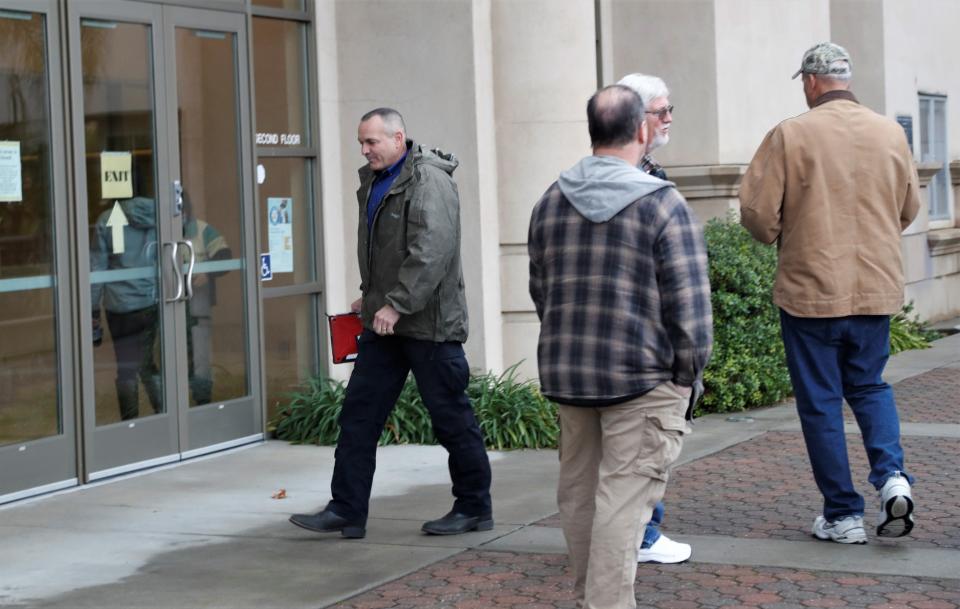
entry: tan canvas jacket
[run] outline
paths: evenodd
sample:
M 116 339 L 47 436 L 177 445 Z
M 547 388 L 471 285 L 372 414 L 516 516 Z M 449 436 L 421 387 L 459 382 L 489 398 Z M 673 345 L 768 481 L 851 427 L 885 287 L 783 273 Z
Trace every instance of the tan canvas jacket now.
M 903 131 L 897 123 L 862 106 L 848 91 L 833 91 L 819 98 L 810 111 L 781 123 L 767 134 L 744 176 L 740 192 L 741 222 L 757 240 L 767 244 L 777 242 L 779 251 L 773 301 L 790 314 L 799 317 L 834 317 L 895 313 L 902 306 L 904 280 L 899 236 L 920 210 L 918 175 Z

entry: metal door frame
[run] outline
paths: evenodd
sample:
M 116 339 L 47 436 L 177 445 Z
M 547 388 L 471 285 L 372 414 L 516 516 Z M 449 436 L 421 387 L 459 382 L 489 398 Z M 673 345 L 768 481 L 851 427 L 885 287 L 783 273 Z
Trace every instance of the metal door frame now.
M 85 219 L 88 206 L 86 173 L 81 38 L 81 20 L 86 19 L 142 24 L 150 27 L 153 88 L 154 152 L 155 156 L 158 252 L 160 270 L 159 291 L 163 348 L 161 352 L 164 387 L 175 386 L 175 355 L 168 345 L 167 334 L 173 332 L 174 314 L 165 303 L 171 268 L 167 270 L 159 244 L 169 240 L 172 233 L 169 210 L 170 190 L 165 176 L 169 175 L 169 158 L 163 122 L 166 118 L 163 111 L 165 83 L 163 69 L 162 8 L 157 5 L 111 0 L 89 0 L 70 5 L 67 18 L 72 108 L 74 197 L 77 216 L 75 236 L 79 320 L 91 319 L 91 306 L 87 290 L 90 284 L 89 239 Z M 176 397 L 164 392 L 165 413 L 154 416 L 97 427 L 93 362 L 92 330 L 89 324 L 80 324 L 79 343 L 82 396 L 85 480 L 90 481 L 180 460 L 177 432 Z
M 0 9 L 38 14 L 44 16 L 47 93 L 50 141 L 51 209 L 54 272 L 51 278 L 55 292 L 54 308 L 55 314 L 58 373 L 59 434 L 0 447 L 0 483 L 0 504 L 77 485 L 79 460 L 75 411 L 74 373 L 76 364 L 74 319 L 71 314 L 71 273 L 69 240 L 62 237 L 70 233 L 68 187 L 69 176 L 66 149 L 66 102 L 63 83 L 64 69 L 60 10 L 56 0 L 0 0 Z
M 180 173 L 179 126 L 177 118 L 178 101 L 176 29 L 181 28 L 226 32 L 236 35 L 234 52 L 236 77 L 238 172 L 242 219 L 242 257 L 245 262 L 244 297 L 246 301 L 246 334 L 247 340 L 249 393 L 241 398 L 194 407 L 188 407 L 188 383 L 186 330 L 177 332 L 175 352 L 183 354 L 178 363 L 177 392 L 183 402 L 179 410 L 179 435 L 181 452 L 184 459 L 256 441 L 263 440 L 263 420 L 260 347 L 257 286 L 258 282 L 254 224 L 252 112 L 249 80 L 247 19 L 244 13 L 231 13 L 168 5 L 163 7 L 164 64 L 166 87 L 165 112 L 166 134 L 170 165 L 168 182 L 182 179 Z M 177 320 L 186 319 L 182 311 L 178 311 Z

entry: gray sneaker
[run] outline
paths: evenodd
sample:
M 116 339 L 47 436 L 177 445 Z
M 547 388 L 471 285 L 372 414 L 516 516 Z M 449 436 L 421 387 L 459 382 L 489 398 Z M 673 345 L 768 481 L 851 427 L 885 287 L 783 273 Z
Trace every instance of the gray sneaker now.
M 833 521 L 827 521 L 822 515 L 817 517 L 813 525 L 812 533 L 816 538 L 846 544 L 867 544 L 867 539 L 863 523 L 863 518 L 859 516 L 846 516 Z

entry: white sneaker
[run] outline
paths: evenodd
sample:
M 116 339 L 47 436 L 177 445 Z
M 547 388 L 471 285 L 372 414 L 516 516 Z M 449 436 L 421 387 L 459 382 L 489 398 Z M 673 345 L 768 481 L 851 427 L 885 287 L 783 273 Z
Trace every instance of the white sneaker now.
M 642 549 L 641 547 L 637 552 L 637 563 L 664 563 L 668 564 L 681 563 L 686 561 L 692 556 L 692 547 L 688 544 L 676 542 L 661 534 L 657 541 L 652 544 L 650 548 Z
M 900 537 L 910 533 L 914 525 L 913 513 L 914 505 L 911 494 L 911 488 L 907 479 L 900 472 L 896 472 L 888 478 L 879 492 L 881 504 L 877 528 L 877 535 L 883 537 Z
M 812 530 L 812 534 L 819 539 L 832 541 L 845 544 L 867 544 L 867 539 L 863 523 L 862 516 L 847 516 L 834 521 L 827 521 L 823 515 L 816 517 Z

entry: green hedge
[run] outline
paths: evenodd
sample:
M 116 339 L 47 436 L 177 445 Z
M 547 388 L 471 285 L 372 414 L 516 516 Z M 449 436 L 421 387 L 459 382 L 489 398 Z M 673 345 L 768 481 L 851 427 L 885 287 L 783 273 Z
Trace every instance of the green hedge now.
M 714 348 L 711 360 L 704 373 L 705 393 L 697 408 L 696 414 L 736 411 L 775 403 L 790 395 L 791 389 L 779 327 L 779 309 L 770 301 L 777 261 L 776 249 L 756 242 L 740 224 L 728 219 L 709 221 L 705 227 L 714 320 Z

